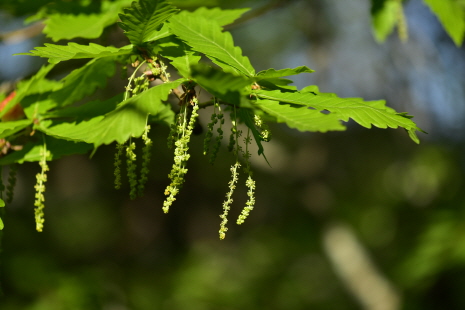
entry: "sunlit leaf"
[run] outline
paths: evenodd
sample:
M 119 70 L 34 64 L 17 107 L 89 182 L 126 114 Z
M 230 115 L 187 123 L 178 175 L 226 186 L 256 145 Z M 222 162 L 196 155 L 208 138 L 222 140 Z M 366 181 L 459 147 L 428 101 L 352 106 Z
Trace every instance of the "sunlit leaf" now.
M 173 65 L 183 77 L 187 78 L 191 77 L 191 67 L 195 65 L 200 61 L 201 57 L 198 53 L 194 51 L 186 44 L 178 39 L 173 38 L 170 42 L 167 42 L 160 45 L 161 49 L 160 54 L 167 59 L 171 60 L 171 65 Z
M 379 42 L 384 42 L 388 35 L 391 34 L 398 21 L 399 13 L 402 8 L 402 4 L 401 1 L 383 0 L 378 0 L 376 1 L 372 0 L 372 8 L 371 12 L 372 18 L 372 26 L 375 38 Z
M 120 26 L 132 44 L 139 46 L 151 40 L 161 24 L 171 17 L 174 14 L 178 11 L 175 7 L 162 0 L 142 0 L 138 2 L 133 2 L 130 8 L 124 9 L 124 13 L 119 15 L 121 19 Z
M 241 97 L 246 94 L 249 89 L 250 92 L 251 79 L 246 78 L 242 75 L 236 75 L 203 65 L 200 65 L 192 67 L 192 77 L 199 85 L 218 98 L 226 102 L 240 105 L 239 104 L 243 101 Z
M 418 138 L 412 138 L 412 133 L 414 134 L 416 130 L 420 130 L 413 121 L 399 113 L 395 113 L 387 109 L 379 108 L 375 105 L 371 105 L 358 98 L 341 98 L 333 96 L 316 95 L 312 93 L 288 92 L 284 93 L 279 91 L 268 91 L 261 90 L 254 92 L 258 97 L 263 99 L 267 99 L 301 105 L 313 108 L 319 111 L 328 111 L 335 114 L 337 118 L 346 122 L 351 118 L 364 127 L 369 128 L 373 125 L 380 128 L 385 128 L 389 127 L 394 128 L 402 127 L 409 131 L 409 135 L 414 141 L 418 143 Z
M 38 129 L 49 135 L 62 139 L 74 141 L 82 141 L 93 144 L 97 147 L 102 144 L 109 144 L 115 141 L 123 143 L 130 137 L 137 137 L 141 136 L 145 128 L 148 114 L 155 115 L 160 114 L 166 115 L 166 110 L 171 108 L 162 102 L 167 99 L 170 90 L 180 85 L 185 79 L 159 85 L 151 88 L 141 94 L 124 101 L 113 111 L 105 115 L 95 117 L 87 121 L 68 123 L 62 123 L 50 121 L 43 122 Z
M 295 68 L 291 69 L 290 68 L 278 70 L 273 69 L 273 68 L 266 70 L 258 72 L 255 78 L 256 80 L 267 79 L 279 78 L 282 77 L 295 75 L 303 73 L 311 73 L 315 71 L 305 66 L 300 66 Z
M 332 114 L 324 114 L 317 110 L 311 109 L 306 106 L 298 105 L 281 104 L 277 101 L 271 100 L 258 100 L 256 106 L 268 114 L 276 118 L 279 123 L 286 123 L 291 128 L 297 129 L 301 131 L 323 132 L 339 130 L 345 130 L 345 127 L 341 123 L 338 117 Z
M 64 156 L 75 154 L 81 154 L 86 153 L 92 149 L 92 144 L 80 143 L 58 139 L 48 136 L 45 137 L 47 148 L 51 155 L 46 160 L 54 160 Z M 43 146 L 44 142 L 41 138 L 36 141 L 25 144 L 22 149 L 11 153 L 1 158 L 0 159 L 0 165 L 7 165 L 15 163 L 34 162 L 40 161 L 43 156 Z
M 0 138 L 4 138 L 16 133 L 24 129 L 32 124 L 32 121 L 28 119 L 24 119 L 22 120 L 13 121 L 7 122 L 0 122 Z
M 424 1 L 436 15 L 440 21 L 444 28 L 457 46 L 460 46 L 463 42 L 465 34 L 465 4 L 455 0 L 424 0 Z
M 37 56 L 45 58 L 48 58 L 50 63 L 55 64 L 65 60 L 89 58 L 98 58 L 130 54 L 133 49 L 132 45 L 128 45 L 121 48 L 109 47 L 105 47 L 97 44 L 91 43 L 88 45 L 82 45 L 72 42 L 67 45 L 58 45 L 45 43 L 45 47 L 37 47 L 29 53 L 20 53 L 14 55 L 22 55 Z
M 204 18 L 192 15 L 186 12 L 183 12 L 170 18 L 170 28 L 173 33 L 189 45 L 194 50 L 204 54 L 210 58 L 214 62 L 226 71 L 233 72 L 237 74 L 241 73 L 247 76 L 251 76 L 255 75 L 255 71 L 248 58 L 242 55 L 242 50 L 238 47 L 234 46 L 234 42 L 230 33 L 222 31 L 222 27 L 214 21 L 208 20 Z
M 92 60 L 82 67 L 73 71 L 63 79 L 64 83 L 63 88 L 53 93 L 50 97 L 58 106 L 64 106 L 80 100 L 86 96 L 93 94 L 97 88 L 101 88 L 105 87 L 108 78 L 114 75 L 115 71 L 115 63 L 114 58 L 110 57 L 100 58 L 101 59 Z
M 32 94 L 43 93 L 59 88 L 61 83 L 54 81 L 49 81 L 44 77 L 53 69 L 54 65 L 49 65 L 47 66 L 43 66 L 34 76 L 27 80 L 18 83 L 17 87 L 16 94 L 7 104 L 0 112 L 0 117 L 1 117 L 17 104 L 21 102 L 25 97 Z
M 95 100 L 79 106 L 71 106 L 63 109 L 55 110 L 41 115 L 44 118 L 70 118 L 75 119 L 79 121 L 89 119 L 101 115 L 108 113 L 115 109 L 117 105 L 123 101 L 124 93 L 121 93 L 107 100 L 103 101 L 99 100 Z

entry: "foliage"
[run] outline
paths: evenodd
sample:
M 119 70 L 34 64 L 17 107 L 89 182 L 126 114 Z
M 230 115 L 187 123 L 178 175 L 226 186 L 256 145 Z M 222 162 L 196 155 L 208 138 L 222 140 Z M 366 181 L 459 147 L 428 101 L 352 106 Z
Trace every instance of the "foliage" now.
M 405 41 L 408 37 L 407 23 L 403 8 L 403 0 L 371 0 L 372 6 L 371 12 L 372 16 L 373 27 L 375 38 L 382 43 L 397 25 L 400 38 Z M 423 0 L 425 3 L 437 17 L 442 25 L 453 41 L 457 46 L 461 46 L 465 37 L 465 2 L 461 0 Z
M 419 143 L 416 131 L 420 130 L 406 113 L 399 113 L 385 106 L 385 101 L 365 101 L 359 98 L 341 98 L 334 94 L 320 92 L 316 86 L 309 86 L 299 91 L 284 77 L 314 72 L 306 66 L 276 70 L 272 68 L 257 73 L 247 57 L 243 55 L 241 48 L 235 45 L 231 34 L 224 30 L 224 26 L 237 20 L 247 10 L 222 10 L 217 7 L 210 9 L 203 7 L 194 11 L 180 10 L 164 0 L 142 0 L 125 7 L 118 23 L 130 44 L 119 48 L 91 43 L 46 44 L 27 53 L 17 54 L 47 58 L 50 64 L 44 67 L 31 78 L 18 84 L 15 95 L 6 101 L 0 115 L 5 116 L 19 105 L 23 114 L 0 124 L 2 137 L 9 145 L 0 161 L 3 165 L 37 160 L 43 169 L 38 177 L 36 210 L 38 230 L 42 229 L 47 162 L 68 154 L 87 152 L 104 144 L 118 143 L 118 154 L 125 146 L 132 199 L 137 196 L 137 188 L 143 189 L 147 173 L 150 149 L 144 150 L 142 170 L 139 176 L 136 168 L 135 139 L 142 137 L 146 143 L 149 126 L 157 131 L 157 125 L 166 124 L 172 128 L 169 141 L 175 147 L 173 168 L 170 174 L 171 183 L 165 190 L 166 199 L 163 208 L 166 213 L 183 185 L 188 163 L 190 138 L 194 130 L 197 110 L 213 105 L 222 111 L 231 111 L 232 130 L 231 137 L 234 161 L 227 199 L 224 203 L 220 235 L 224 239 L 227 220 L 226 216 L 232 202 L 232 194 L 239 177 L 239 166 L 247 173 L 248 202 L 237 223 L 241 223 L 253 208 L 255 186 L 249 161 L 250 155 L 248 146 L 255 140 L 259 155 L 265 156 L 262 142 L 269 142 L 270 136 L 262 121 L 283 123 L 300 131 L 321 132 L 346 130 L 344 123 L 351 119 L 367 128 L 405 128 L 412 140 Z M 55 41 L 66 39 L 100 37 L 105 27 L 117 22 L 117 11 L 130 4 L 122 0 L 102 3 L 100 12 L 70 16 L 45 7 L 34 18 L 46 18 L 45 34 Z M 112 97 L 91 101 L 87 99 L 98 90 L 106 87 L 107 79 L 116 74 L 116 65 L 125 67 L 131 65 L 129 81 L 124 91 Z M 87 63 L 58 81 L 47 79 L 49 73 L 58 63 L 76 59 L 90 59 Z M 204 102 L 199 102 L 199 89 L 207 90 L 213 98 Z M 120 184 L 119 154 L 115 164 L 116 186 Z M 171 93 L 177 97 L 178 104 L 171 107 L 169 103 Z M 76 25 L 91 22 L 93 26 L 84 30 Z M 173 68 L 181 77 L 172 81 Z M 203 55 L 213 63 L 201 61 Z M 216 141 L 214 158 L 220 141 Z M 221 126 L 218 132 L 222 138 Z

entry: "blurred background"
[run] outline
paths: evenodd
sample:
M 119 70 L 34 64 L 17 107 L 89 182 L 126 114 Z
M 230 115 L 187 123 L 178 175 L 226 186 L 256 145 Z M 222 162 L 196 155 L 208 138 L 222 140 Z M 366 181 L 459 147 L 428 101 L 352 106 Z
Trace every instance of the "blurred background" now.
M 151 132 L 154 145 L 150 176 L 144 197 L 131 202 L 127 182 L 119 192 L 113 188 L 113 166 L 114 146 L 102 146 L 90 160 L 88 155 L 66 157 L 51 163 L 46 192 L 45 231 L 36 233 L 33 212 L 35 174 L 40 171 L 37 162 L 20 165 L 14 202 L 6 207 L 5 227 L 2 238 L 0 310 L 63 310 L 236 309 L 345 309 L 392 310 L 465 309 L 465 195 L 464 186 L 465 50 L 455 46 L 430 10 L 419 0 L 408 1 L 405 6 L 410 38 L 405 44 L 393 33 L 384 44 L 377 44 L 372 36 L 369 0 L 281 1 L 278 7 L 271 1 L 218 1 L 222 8 L 250 7 L 264 12 L 231 28 L 235 42 L 251 60 L 257 71 L 306 65 L 317 72 L 294 77 L 296 86 L 318 85 L 323 92 L 334 92 L 343 97 L 362 97 L 368 100 L 386 99 L 389 106 L 415 116 L 414 121 L 429 134 L 419 134 L 421 145 L 415 145 L 403 129 L 366 129 L 349 122 L 347 131 L 330 133 L 302 133 L 283 126 L 271 126 L 273 139 L 264 146 L 271 167 L 259 156 L 252 158 L 256 188 L 256 207 L 243 225 L 237 226 L 234 221 L 247 199 L 244 176 L 240 180 L 230 215 L 229 231 L 225 240 L 218 240 L 221 209 L 228 187 L 233 156 L 222 149 L 214 166 L 202 155 L 203 135 L 192 137 L 189 169 L 183 189 L 167 216 L 161 210 L 173 155 L 165 143 L 169 130 L 161 125 Z M 11 56 L 50 41 L 40 34 L 0 41 L 0 83 L 13 82 L 33 74 L 45 61 L 37 57 Z M 2 1 L 0 8 L 0 34 L 24 28 L 24 20 L 47 1 Z M 117 26 L 111 26 L 96 43 L 122 46 L 128 43 Z M 115 94 L 124 90 L 118 75 L 107 89 Z M 82 65 L 82 61 L 69 61 L 61 67 L 63 73 Z M 201 111 L 201 121 L 205 130 L 212 111 Z

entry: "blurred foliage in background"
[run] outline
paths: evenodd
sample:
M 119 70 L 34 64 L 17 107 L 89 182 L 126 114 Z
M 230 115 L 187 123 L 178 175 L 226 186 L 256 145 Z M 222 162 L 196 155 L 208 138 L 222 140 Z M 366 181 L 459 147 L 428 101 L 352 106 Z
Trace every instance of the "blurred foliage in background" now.
M 394 28 L 371 28 L 371 12 L 376 23 L 376 4 L 387 2 L 394 6 L 401 1 L 342 1 L 330 0 L 296 1 L 201 1 L 202 5 L 218 5 L 224 8 L 253 7 L 258 14 L 230 29 L 239 45 L 257 69 L 293 67 L 304 64 L 317 71 L 296 81 L 297 86 L 317 83 L 322 91 L 333 90 L 343 97 L 357 96 L 369 99 L 387 99 L 388 104 L 401 111 L 408 110 L 420 127 L 430 133 L 420 137 L 422 144 L 416 145 L 400 130 L 367 130 L 353 126 L 344 132 L 304 134 L 278 126 L 272 128 L 274 137 L 265 150 L 272 168 L 260 160 L 254 162 L 257 185 L 257 206 L 245 225 L 231 227 L 226 241 L 217 240 L 218 222 L 227 182 L 229 162 L 220 160 L 212 167 L 201 154 L 202 136 L 195 137 L 185 188 L 170 214 L 164 216 L 161 207 L 172 156 L 165 148 L 155 149 L 147 194 L 132 202 L 126 192 L 113 190 L 113 147 L 101 147 L 91 160 L 86 156 L 73 156 L 51 163 L 47 195 L 47 227 L 42 234 L 34 230 L 32 189 L 39 167 L 25 163 L 19 173 L 15 200 L 7 210 L 8 227 L 2 235 L 0 310 L 103 309 L 107 310 L 194 309 L 345 309 L 391 310 L 465 309 L 465 198 L 464 185 L 465 51 L 457 36 L 419 0 L 404 1 L 404 9 L 409 39 L 403 44 L 397 35 L 388 35 Z M 44 61 L 35 57 L 11 57 L 13 53 L 25 52 L 48 41 L 40 34 L 25 39 L 0 41 L 0 83 L 13 82 L 34 73 Z M 4 34 L 23 28 L 23 20 L 38 11 L 47 1 L 1 1 L 0 8 L 0 32 Z M 110 26 L 96 42 L 123 46 L 121 30 Z M 169 131 L 165 129 L 151 134 L 155 144 L 163 145 Z M 82 64 L 76 60 L 60 67 L 63 74 Z M 175 1 L 178 6 L 195 7 L 200 1 Z M 244 190 L 234 202 L 241 206 L 247 197 Z M 92 12 L 95 1 L 88 1 L 87 9 Z M 115 80 L 114 87 L 122 89 L 122 83 Z M 463 1 L 450 1 L 455 3 L 463 8 Z M 432 8 L 435 1 L 426 1 Z

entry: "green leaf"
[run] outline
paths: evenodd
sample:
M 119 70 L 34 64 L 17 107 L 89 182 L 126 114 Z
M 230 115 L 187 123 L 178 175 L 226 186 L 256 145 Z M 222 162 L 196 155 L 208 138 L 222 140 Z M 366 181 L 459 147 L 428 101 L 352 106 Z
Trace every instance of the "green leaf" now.
M 116 12 L 111 12 L 111 14 L 107 13 L 101 14 L 92 14 L 88 15 L 84 14 L 75 15 L 67 14 L 56 14 L 50 15 L 48 19 L 44 22 L 46 26 L 43 31 L 45 34 L 55 42 L 62 40 L 68 40 L 79 37 L 90 39 L 98 38 L 102 35 L 104 28 L 116 22 L 117 20 L 117 16 Z
M 201 58 L 199 54 L 195 52 L 186 44 L 180 40 L 173 37 L 169 42 L 163 43 L 159 45 L 161 48 L 160 54 L 164 57 L 170 60 L 172 65 L 177 69 L 180 75 L 186 78 L 191 78 L 191 66 L 198 64 Z
M 274 90 L 289 91 L 293 92 L 297 91 L 297 87 L 289 84 L 293 83 L 293 81 L 288 79 L 280 78 L 268 78 L 266 79 L 262 79 L 257 81 L 258 84 L 266 89 Z
M 104 57 L 106 58 L 95 59 L 90 61 L 84 66 L 78 69 L 74 70 L 67 76 L 63 79 L 64 83 L 63 87 L 59 90 L 53 93 L 49 98 L 55 102 L 57 106 L 63 106 L 68 105 L 82 99 L 83 98 L 94 93 L 97 88 L 104 88 L 108 78 L 114 75 L 115 71 L 115 60 L 111 57 Z
M 8 122 L 0 122 L 0 138 L 5 138 L 18 132 L 24 129 L 32 124 L 32 120 L 27 119 L 23 119 L 23 120 L 12 121 Z
M 50 155 L 46 160 L 55 160 L 64 156 L 76 154 L 82 154 L 86 153 L 92 149 L 92 145 L 84 143 L 79 143 L 56 139 L 52 137 L 46 136 L 45 139 L 48 151 L 50 151 Z M 15 163 L 34 162 L 40 161 L 43 156 L 43 140 L 41 139 L 34 142 L 29 142 L 23 146 L 22 150 L 15 151 L 1 158 L 0 159 L 0 165 L 7 165 Z
M 70 118 L 75 119 L 78 121 L 86 120 L 97 116 L 106 114 L 114 110 L 118 104 L 122 102 L 124 97 L 124 93 L 121 93 L 109 99 L 104 101 L 96 100 L 83 104 L 79 106 L 72 106 L 62 109 L 56 110 L 43 114 L 42 113 L 42 117 L 47 119 L 54 118 Z
M 239 109 L 240 117 L 244 122 L 249 129 L 251 130 L 258 148 L 258 155 L 264 154 L 263 155 L 263 156 L 268 164 L 270 164 L 269 163 L 264 153 L 264 149 L 262 143 L 261 144 L 262 139 L 260 134 L 256 128 L 255 125 L 254 120 L 254 116 L 253 112 L 249 109 Z
M 178 11 L 175 7 L 162 0 L 141 0 L 138 2 L 133 2 L 130 8 L 125 9 L 123 14 L 119 15 L 121 19 L 120 26 L 132 44 L 139 46 L 146 42 L 150 41 L 151 39 L 157 31 L 160 25 L 170 18 L 174 14 Z
M 224 10 L 218 7 L 212 8 L 201 7 L 190 14 L 200 16 L 208 20 L 215 21 L 221 26 L 224 26 L 232 23 L 239 18 L 246 12 L 250 10 L 249 8 L 245 8 L 228 10 Z
M 401 1 L 391 0 L 372 0 L 372 8 L 371 12 L 372 18 L 372 26 L 375 38 L 379 42 L 384 42 L 387 37 L 394 29 L 398 21 L 399 13 L 402 9 L 402 5 Z
M 240 105 L 243 100 L 242 98 L 245 94 L 250 93 L 250 86 L 252 81 L 242 75 L 239 76 L 203 65 L 192 66 L 192 78 L 202 87 L 213 95 L 222 100 L 229 103 Z
M 42 131 L 47 134 L 59 138 L 74 141 L 83 141 L 89 143 L 93 143 L 96 148 L 102 144 L 109 144 L 115 141 L 123 143 L 130 137 L 137 137 L 141 136 L 145 128 L 148 114 L 156 115 L 161 114 L 166 116 L 166 110 L 171 108 L 162 102 L 167 99 L 171 89 L 175 88 L 185 81 L 184 78 L 176 81 L 155 86 L 144 92 L 123 102 L 113 111 L 103 116 L 97 116 L 87 121 L 68 123 L 60 123 L 49 121 L 42 122 L 37 129 Z
M 228 32 L 222 32 L 221 26 L 214 21 L 211 21 L 199 16 L 192 15 L 187 12 L 183 12 L 169 19 L 171 31 L 190 46 L 194 50 L 204 54 L 226 71 L 238 74 L 243 74 L 247 76 L 255 76 L 255 71 L 248 58 L 242 55 L 242 51 L 239 47 L 235 47 L 231 34 Z
M 101 37 L 105 27 L 114 24 L 118 19 L 118 14 L 122 9 L 122 8 L 130 5 L 131 0 L 118 0 L 114 1 L 103 1 L 101 5 L 101 13 L 95 14 L 81 14 L 77 15 L 65 14 L 55 14 L 49 15 L 47 20 L 45 20 L 46 27 L 44 29 L 44 33 L 54 41 L 67 40 L 78 37 L 92 39 Z
M 47 66 L 43 66 L 34 76 L 27 80 L 18 83 L 15 97 L 9 101 L 7 105 L 3 109 L 0 113 L 0 118 L 12 108 L 17 104 L 21 102 L 25 97 L 32 94 L 43 93 L 58 88 L 60 84 L 54 81 L 50 81 L 45 79 L 45 77 L 55 65 L 49 65 Z
M 345 130 L 345 127 L 341 124 L 339 119 L 336 115 L 330 114 L 324 114 L 317 110 L 310 109 L 306 106 L 298 105 L 281 104 L 277 101 L 271 100 L 257 100 L 257 107 L 272 116 L 276 117 L 278 123 L 286 123 L 291 128 L 297 129 L 303 132 L 307 131 L 316 132 L 323 132 L 339 130 Z
M 96 58 L 108 57 L 122 55 L 127 55 L 131 53 L 133 49 L 132 45 L 128 45 L 121 48 L 109 47 L 105 47 L 97 44 L 91 43 L 88 45 L 82 45 L 70 42 L 68 45 L 58 45 L 45 43 L 45 47 L 37 47 L 29 53 L 20 53 L 14 55 L 24 55 L 37 56 L 45 58 L 49 58 L 49 63 L 56 64 L 62 61 L 73 59 Z
M 258 97 L 263 99 L 267 99 L 301 105 L 313 108 L 319 111 L 329 111 L 341 120 L 346 122 L 351 118 L 364 127 L 369 128 L 373 125 L 380 128 L 385 128 L 389 127 L 394 128 L 402 127 L 409 131 L 409 135 L 412 137 L 411 133 L 420 130 L 413 121 L 399 113 L 395 113 L 392 109 L 383 108 L 379 108 L 379 102 L 373 105 L 358 98 L 348 98 L 346 99 L 331 95 L 317 95 L 308 92 L 304 93 L 299 92 L 289 93 L 291 92 L 283 93 L 279 91 L 266 91 L 261 90 L 254 92 Z M 414 142 L 418 142 L 418 138 L 413 138 Z
M 446 31 L 452 39 L 457 46 L 461 46 L 463 42 L 465 34 L 465 7 L 464 3 L 456 0 L 423 0 L 437 16 Z
M 256 80 L 269 79 L 279 78 L 282 77 L 295 75 L 303 73 L 311 73 L 315 71 L 305 66 L 300 66 L 292 69 L 288 68 L 286 69 L 276 70 L 272 68 L 267 70 L 258 72 L 256 76 Z
M 171 35 L 171 33 L 168 24 L 164 23 L 166 24 L 163 24 L 160 30 L 154 31 L 151 34 L 147 39 L 148 42 L 156 41 L 162 39 Z

